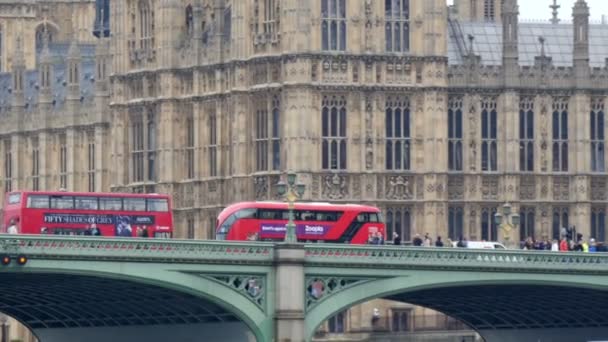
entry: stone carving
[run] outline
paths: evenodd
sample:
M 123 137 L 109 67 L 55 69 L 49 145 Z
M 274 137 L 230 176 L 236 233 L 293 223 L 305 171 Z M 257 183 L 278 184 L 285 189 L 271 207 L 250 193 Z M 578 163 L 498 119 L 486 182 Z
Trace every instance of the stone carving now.
M 476 207 L 475 206 L 471 206 L 469 216 L 469 224 L 468 231 L 469 239 L 475 239 L 476 237 L 477 217 Z
M 279 175 L 274 175 L 269 177 L 268 188 L 269 186 L 270 194 L 271 194 L 269 199 L 282 201 L 284 198 L 280 195 L 278 191 L 278 186 L 274 186 L 279 183 L 281 179 Z
M 216 181 L 212 180 L 211 180 L 209 181 L 208 182 L 208 190 L 209 192 L 213 192 L 217 191 L 217 185 Z
M 360 177 L 362 176 L 353 176 L 352 179 L 352 197 L 356 199 L 360 199 L 362 194 L 361 193 L 361 182 Z
M 485 200 L 497 200 L 498 196 L 499 182 L 498 177 L 490 176 L 486 176 L 482 178 L 482 198 Z
M 542 177 L 540 181 L 541 182 L 540 193 L 542 198 L 546 198 L 548 195 L 548 181 L 546 177 Z
M 606 187 L 607 183 L 606 182 L 606 178 L 602 176 L 598 176 L 600 177 L 592 177 L 591 180 L 591 200 L 594 201 L 604 201 L 607 199 L 606 192 L 607 191 Z
M 520 177 L 520 192 L 519 190 L 520 196 L 519 194 L 521 200 L 531 200 L 535 199 L 536 189 L 536 184 L 534 176 L 530 176 L 526 175 Z
M 268 194 L 268 181 L 266 177 L 262 176 L 258 177 L 255 177 L 253 181 L 254 181 L 254 192 L 256 200 L 262 200 L 267 198 Z
M 464 176 L 448 176 L 448 200 L 460 200 L 464 199 Z
M 336 173 L 336 174 L 324 176 L 323 181 L 323 197 L 334 200 L 341 199 L 346 197 L 348 193 L 347 182 L 347 177 L 340 175 Z
M 400 176 L 390 176 L 387 183 L 386 188 L 386 199 L 402 200 L 411 199 L 413 198 L 409 178 L 404 176 L 398 175 Z
M 554 177 L 553 178 L 553 187 L 552 191 L 553 193 L 553 199 L 556 200 L 568 200 L 569 196 L 569 178 L 565 176 L 556 176 Z
M 365 15 L 365 50 L 370 53 L 373 49 L 373 13 L 372 6 L 373 0 L 365 0 L 364 6 L 365 10 L 364 9 Z
M 469 125 L 470 137 L 471 139 L 469 143 L 469 156 L 470 170 L 475 172 L 476 168 L 477 160 L 476 154 L 477 156 L 477 145 L 476 141 L 477 133 L 477 125 L 478 121 L 477 116 L 477 111 L 475 106 L 471 105 L 469 112 Z
M 548 168 L 547 152 L 548 144 L 548 133 L 547 129 L 548 121 L 547 115 L 548 111 L 546 100 L 544 97 L 541 103 L 540 118 L 539 117 L 540 125 L 540 149 L 541 147 L 540 154 L 540 161 L 541 171 L 546 172 Z
M 422 176 L 418 176 L 416 182 L 417 183 L 416 186 L 417 198 L 420 199 L 424 199 L 424 179 Z
M 370 95 L 366 97 L 365 120 L 365 129 L 366 133 L 365 142 L 365 157 L 366 169 L 369 170 L 373 169 L 373 133 L 373 101 Z

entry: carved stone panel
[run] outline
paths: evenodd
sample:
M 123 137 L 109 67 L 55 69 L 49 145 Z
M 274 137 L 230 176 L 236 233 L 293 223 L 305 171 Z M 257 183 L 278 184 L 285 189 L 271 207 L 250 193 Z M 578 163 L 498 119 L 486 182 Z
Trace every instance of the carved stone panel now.
M 397 176 L 388 176 L 386 183 L 385 181 L 386 186 L 385 190 L 387 199 L 396 200 L 408 200 L 413 198 L 412 192 L 411 177 L 402 176 L 401 174 Z
M 536 181 L 534 176 L 525 175 L 520 177 L 520 189 L 519 194 L 520 200 L 531 200 L 535 199 L 536 195 Z
M 484 176 L 482 179 L 482 198 L 485 200 L 497 200 L 498 198 L 499 180 L 497 176 Z
M 554 176 L 553 179 L 553 186 L 552 191 L 554 200 L 568 200 L 569 196 L 569 178 L 566 176 Z
M 592 177 L 591 180 L 591 200 L 596 201 L 604 201 L 607 199 L 606 192 L 607 191 L 606 187 L 607 183 L 606 182 L 606 178 L 602 176 L 598 176 L 600 177 Z
M 323 190 L 322 191 L 323 197 L 332 200 L 338 200 L 346 198 L 348 195 L 348 177 L 345 175 L 341 175 L 337 174 L 323 176 L 323 180 L 322 185 Z
M 449 175 L 448 178 L 448 200 L 460 200 L 464 199 L 464 176 L 458 175 Z
M 424 199 L 424 177 L 422 176 L 418 176 L 416 180 L 416 197 L 419 199 Z
M 360 175 L 356 175 L 352 177 L 352 198 L 355 199 L 360 199 L 362 195 L 361 186 L 361 177 Z
M 253 179 L 254 185 L 254 191 L 255 199 L 258 200 L 263 200 L 267 199 L 268 195 L 268 178 L 265 176 L 258 176 L 260 177 L 256 177 Z

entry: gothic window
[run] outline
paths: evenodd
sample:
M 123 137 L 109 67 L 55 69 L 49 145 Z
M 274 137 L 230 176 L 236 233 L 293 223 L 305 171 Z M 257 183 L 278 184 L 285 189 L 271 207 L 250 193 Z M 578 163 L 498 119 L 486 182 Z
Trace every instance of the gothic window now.
M 209 153 L 209 177 L 217 177 L 217 120 L 214 107 L 209 113 L 209 145 L 208 149 Z M 214 106 L 214 104 L 211 105 Z
M 2 60 L 4 41 L 4 33 L 1 27 L 0 29 L 0 72 L 2 72 L 4 68 L 3 67 Z
M 410 320 L 411 310 L 393 309 L 391 313 L 392 318 L 391 331 L 394 332 L 404 332 L 409 331 L 409 326 Z
M 410 148 L 411 150 L 410 110 L 409 99 L 404 97 L 388 96 L 386 103 L 386 115 L 385 119 L 386 139 L 386 170 L 410 170 Z
M 185 25 L 186 31 L 190 36 L 193 32 L 193 9 L 191 4 L 188 4 L 185 10 Z
M 562 99 L 554 102 L 553 106 L 552 125 L 552 135 L 553 139 L 552 152 L 552 159 L 553 171 L 560 172 L 568 172 L 568 105 L 567 101 Z
M 342 311 L 331 317 L 328 321 L 328 329 L 329 333 L 344 333 L 345 331 L 346 315 L 346 311 Z
M 138 19 L 133 18 L 131 19 L 138 22 L 133 24 L 138 25 L 133 27 L 133 32 L 138 31 L 139 47 L 140 50 L 150 52 L 155 48 L 155 12 L 149 0 L 139 0 L 137 9 Z M 153 56 L 148 53 L 149 58 Z
M 462 171 L 463 169 L 462 151 L 463 147 L 463 127 L 462 104 L 462 98 L 456 97 L 449 98 L 448 121 L 448 169 L 451 171 Z
M 68 156 L 67 149 L 67 138 L 65 134 L 61 134 L 59 138 L 60 153 L 59 154 L 59 165 L 60 165 L 59 169 L 60 189 L 67 189 L 67 160 Z
M 392 240 L 393 238 L 393 233 L 397 233 L 401 237 L 402 241 L 411 241 L 411 212 L 410 208 L 406 207 L 388 207 L 386 213 L 386 230 L 387 228 L 386 237 L 387 239 Z
M 137 116 L 133 118 L 131 128 L 131 141 L 132 149 L 131 147 L 132 167 L 132 182 L 144 182 L 144 126 L 143 119 L 141 115 L 137 115 Z
M 190 239 L 194 239 L 195 237 L 195 222 L 193 218 L 189 216 L 186 222 L 187 228 L 187 238 Z
M 527 172 L 534 172 L 534 106 L 532 98 L 525 98 L 520 101 L 519 126 L 519 137 L 520 141 L 519 145 L 520 167 L 520 171 Z
M 605 172 L 605 153 L 604 149 L 605 145 L 604 140 L 604 103 L 599 99 L 595 99 L 592 104 L 592 110 L 590 116 L 590 127 L 591 171 L 594 172 Z
M 481 167 L 482 171 L 497 171 L 497 117 L 496 102 L 493 98 L 492 100 L 484 100 L 482 103 L 481 128 L 482 137 L 481 152 Z
M 12 145 L 10 140 L 4 140 L 4 157 L 5 155 L 4 164 L 4 187 L 6 193 L 12 191 L 12 160 L 13 162 L 12 155 Z
M 322 50 L 327 51 L 346 51 L 346 0 L 321 0 L 321 18 Z
M 88 154 L 88 163 L 87 167 L 88 183 L 88 192 L 96 192 L 95 171 L 96 167 L 95 162 L 96 155 L 95 154 L 95 137 L 94 132 L 88 132 L 87 136 Z
M 494 21 L 495 19 L 495 0 L 484 0 L 484 19 L 488 21 Z
M 604 242 L 606 238 L 606 213 L 605 208 L 601 207 L 596 208 L 592 208 L 591 213 L 591 223 L 590 238 L 594 238 L 599 242 Z
M 408 52 L 410 43 L 409 34 L 409 4 L 410 0 L 385 0 L 385 12 L 386 20 L 385 29 L 386 51 L 389 52 Z
M 448 209 L 448 234 L 450 239 L 457 242 L 460 237 L 463 237 L 464 231 L 463 226 L 464 228 L 463 208 L 460 206 L 450 206 Z
M 268 37 L 272 37 L 276 35 L 277 27 L 278 7 L 277 9 L 278 4 L 277 0 L 264 0 L 264 13 L 263 22 L 264 34 Z
M 495 221 L 494 216 L 496 213 L 496 208 L 482 208 L 481 213 L 481 234 L 482 240 L 487 241 L 498 241 L 498 236 L 497 225 Z
M 520 241 L 525 241 L 529 237 L 535 238 L 535 209 L 532 207 L 522 207 L 520 211 Z
M 231 41 L 231 7 L 227 7 L 224 11 L 223 32 L 222 30 L 224 44 L 225 44 L 229 45 Z
M 147 152 L 146 150 L 147 158 L 147 181 L 156 181 L 157 177 L 156 164 L 156 153 L 157 145 L 156 147 L 157 133 L 157 127 L 155 121 L 154 114 L 150 113 L 148 117 L 147 130 L 146 134 L 147 142 Z
M 187 109 L 187 117 L 185 121 L 186 139 L 185 143 L 186 171 L 186 179 L 195 179 L 195 124 L 192 109 L 192 105 L 189 105 Z
M 36 191 L 40 190 L 39 157 L 39 141 L 37 137 L 31 139 L 32 149 L 32 190 Z
M 279 170 L 280 166 L 280 100 L 278 95 L 274 95 L 270 101 L 264 98 L 257 101 L 255 117 L 256 122 L 255 127 L 256 167 L 256 171 Z
M 346 116 L 347 112 L 346 107 L 346 100 L 345 96 L 324 96 L 322 103 L 322 168 L 326 170 L 345 170 L 347 166 L 347 149 L 346 145 L 347 141 L 346 135 L 347 127 Z
M 44 46 L 45 37 L 47 39 L 49 44 L 53 42 L 56 34 L 56 30 L 50 25 L 46 24 L 40 24 L 36 30 L 35 35 L 35 45 L 37 53 L 41 52 Z
M 567 207 L 557 207 L 553 209 L 552 228 L 552 239 L 560 239 L 560 232 L 562 228 L 569 228 L 569 211 Z

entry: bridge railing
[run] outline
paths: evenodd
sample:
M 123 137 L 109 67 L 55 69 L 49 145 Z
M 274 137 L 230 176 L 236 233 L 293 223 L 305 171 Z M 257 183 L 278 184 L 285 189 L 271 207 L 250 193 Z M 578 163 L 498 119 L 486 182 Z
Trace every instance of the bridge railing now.
M 0 254 L 19 255 L 23 254 L 32 259 L 40 258 L 51 259 L 77 259 L 112 260 L 145 261 L 204 262 L 222 262 L 228 260 L 241 261 L 245 263 L 271 263 L 274 257 L 273 244 L 268 243 L 248 242 L 205 241 L 166 239 L 124 238 L 105 238 L 82 236 L 9 235 L 4 234 L 0 236 Z
M 456 269 L 461 270 L 469 268 L 473 270 L 479 270 L 483 269 L 504 271 L 510 269 L 520 272 L 528 270 L 532 272 L 538 270 L 568 273 L 575 272 L 595 272 L 608 273 L 608 253 L 543 252 L 539 251 L 513 250 L 494 250 L 455 248 L 370 246 L 335 245 L 314 244 L 306 246 L 306 265 L 323 265 L 334 264 L 340 267 L 355 267 L 372 264 L 379 268 L 393 268 Z

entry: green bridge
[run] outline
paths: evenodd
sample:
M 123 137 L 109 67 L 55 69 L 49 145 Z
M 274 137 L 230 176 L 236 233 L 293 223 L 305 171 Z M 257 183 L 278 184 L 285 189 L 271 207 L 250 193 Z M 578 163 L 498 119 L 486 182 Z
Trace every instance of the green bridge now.
M 0 311 L 15 318 L 30 328 L 42 342 L 57 341 L 243 341 L 310 341 L 317 327 L 334 314 L 356 304 L 376 298 L 386 298 L 428 307 L 463 321 L 477 331 L 488 341 L 586 341 L 608 339 L 608 254 L 549 253 L 533 251 L 481 250 L 311 244 L 303 245 L 201 241 L 68 237 L 16 236 L 2 235 L 0 239 L 0 255 L 11 256 L 11 263 L 0 267 Z M 21 254 L 29 259 L 23 266 L 16 261 Z

